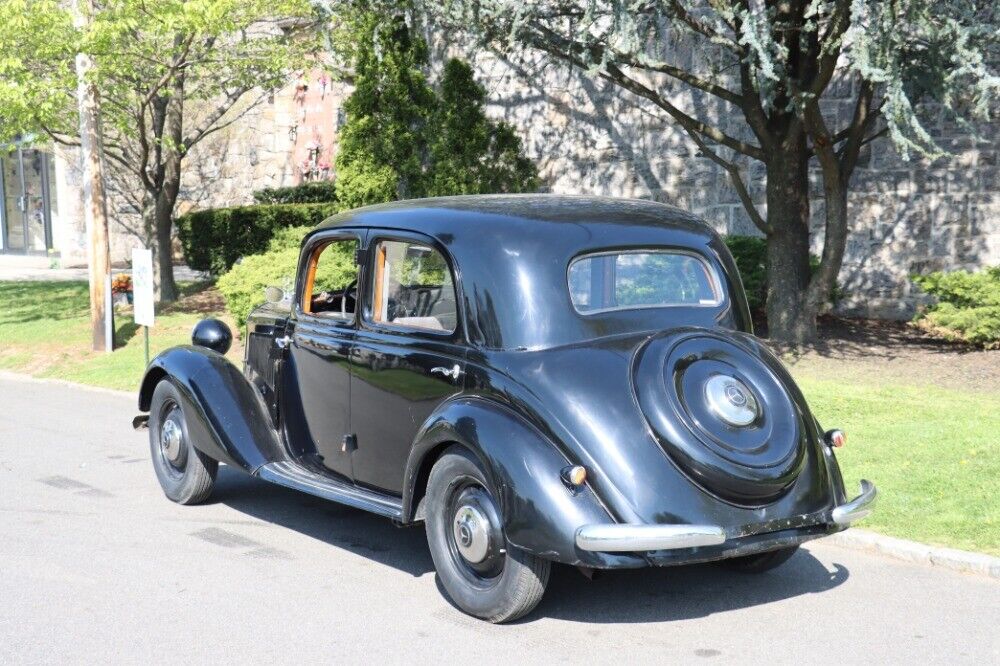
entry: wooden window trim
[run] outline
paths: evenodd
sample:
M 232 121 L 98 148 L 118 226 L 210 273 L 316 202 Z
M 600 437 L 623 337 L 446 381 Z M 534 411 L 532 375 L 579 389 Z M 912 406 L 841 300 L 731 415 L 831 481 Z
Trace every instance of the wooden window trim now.
M 373 320 L 380 323 L 385 323 L 384 318 L 385 315 L 383 302 L 385 270 L 386 259 L 387 253 L 384 242 L 379 242 L 375 254 L 374 289 L 373 294 Z
M 301 309 L 304 314 L 312 314 L 312 296 L 318 265 L 319 257 L 322 252 L 330 243 L 323 243 L 315 248 L 312 252 L 307 266 L 304 287 L 302 295 Z

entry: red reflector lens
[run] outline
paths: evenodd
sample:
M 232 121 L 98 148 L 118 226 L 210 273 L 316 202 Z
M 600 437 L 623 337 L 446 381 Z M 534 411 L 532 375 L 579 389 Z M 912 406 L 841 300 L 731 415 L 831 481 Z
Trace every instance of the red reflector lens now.
M 832 430 L 827 432 L 825 438 L 828 445 L 834 448 L 838 448 L 843 447 L 846 443 L 846 434 L 840 430 Z

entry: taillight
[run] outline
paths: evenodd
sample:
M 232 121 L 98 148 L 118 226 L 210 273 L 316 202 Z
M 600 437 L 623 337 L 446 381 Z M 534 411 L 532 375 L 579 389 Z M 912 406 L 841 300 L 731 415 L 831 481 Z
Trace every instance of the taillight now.
M 832 448 L 838 448 L 843 447 L 846 443 L 846 435 L 842 430 L 834 429 L 826 432 L 824 436 L 826 444 Z

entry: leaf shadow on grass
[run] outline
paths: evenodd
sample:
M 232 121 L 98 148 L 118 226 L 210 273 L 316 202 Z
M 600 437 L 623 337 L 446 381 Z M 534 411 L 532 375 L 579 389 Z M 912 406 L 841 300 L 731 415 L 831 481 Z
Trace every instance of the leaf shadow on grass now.
M 0 301 L 3 305 L 0 315 L 0 326 L 7 324 L 15 324 L 41 320 L 62 320 L 86 317 L 89 311 L 89 288 L 86 282 L 53 282 L 14 282 L 0 283 Z

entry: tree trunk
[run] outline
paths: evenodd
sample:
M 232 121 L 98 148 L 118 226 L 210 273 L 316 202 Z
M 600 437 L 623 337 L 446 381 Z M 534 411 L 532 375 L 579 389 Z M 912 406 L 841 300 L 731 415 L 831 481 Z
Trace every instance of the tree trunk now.
M 154 254 L 158 287 L 158 302 L 172 302 L 178 299 L 179 293 L 173 274 L 172 245 L 172 220 L 173 202 L 167 204 L 164 200 L 164 196 L 162 192 L 157 198 L 153 211 L 156 239 L 156 250 Z
M 182 134 L 183 125 L 184 77 L 178 75 L 172 86 L 172 93 L 166 106 L 163 129 L 163 135 L 167 140 L 162 153 L 160 188 L 155 197 L 154 220 L 157 241 L 156 260 L 159 288 L 158 298 L 160 302 L 171 302 L 177 300 L 179 293 L 173 276 L 172 249 L 172 235 L 173 213 L 179 192 L 181 176 L 181 164 L 184 150 Z
M 810 214 L 808 168 L 809 159 L 804 140 L 792 148 L 774 156 L 767 164 L 767 222 L 771 232 L 767 234 L 768 279 L 767 310 L 768 334 L 771 339 L 784 343 L 799 344 L 815 339 L 818 306 L 807 299 L 807 290 L 810 282 L 809 241 L 809 224 Z

